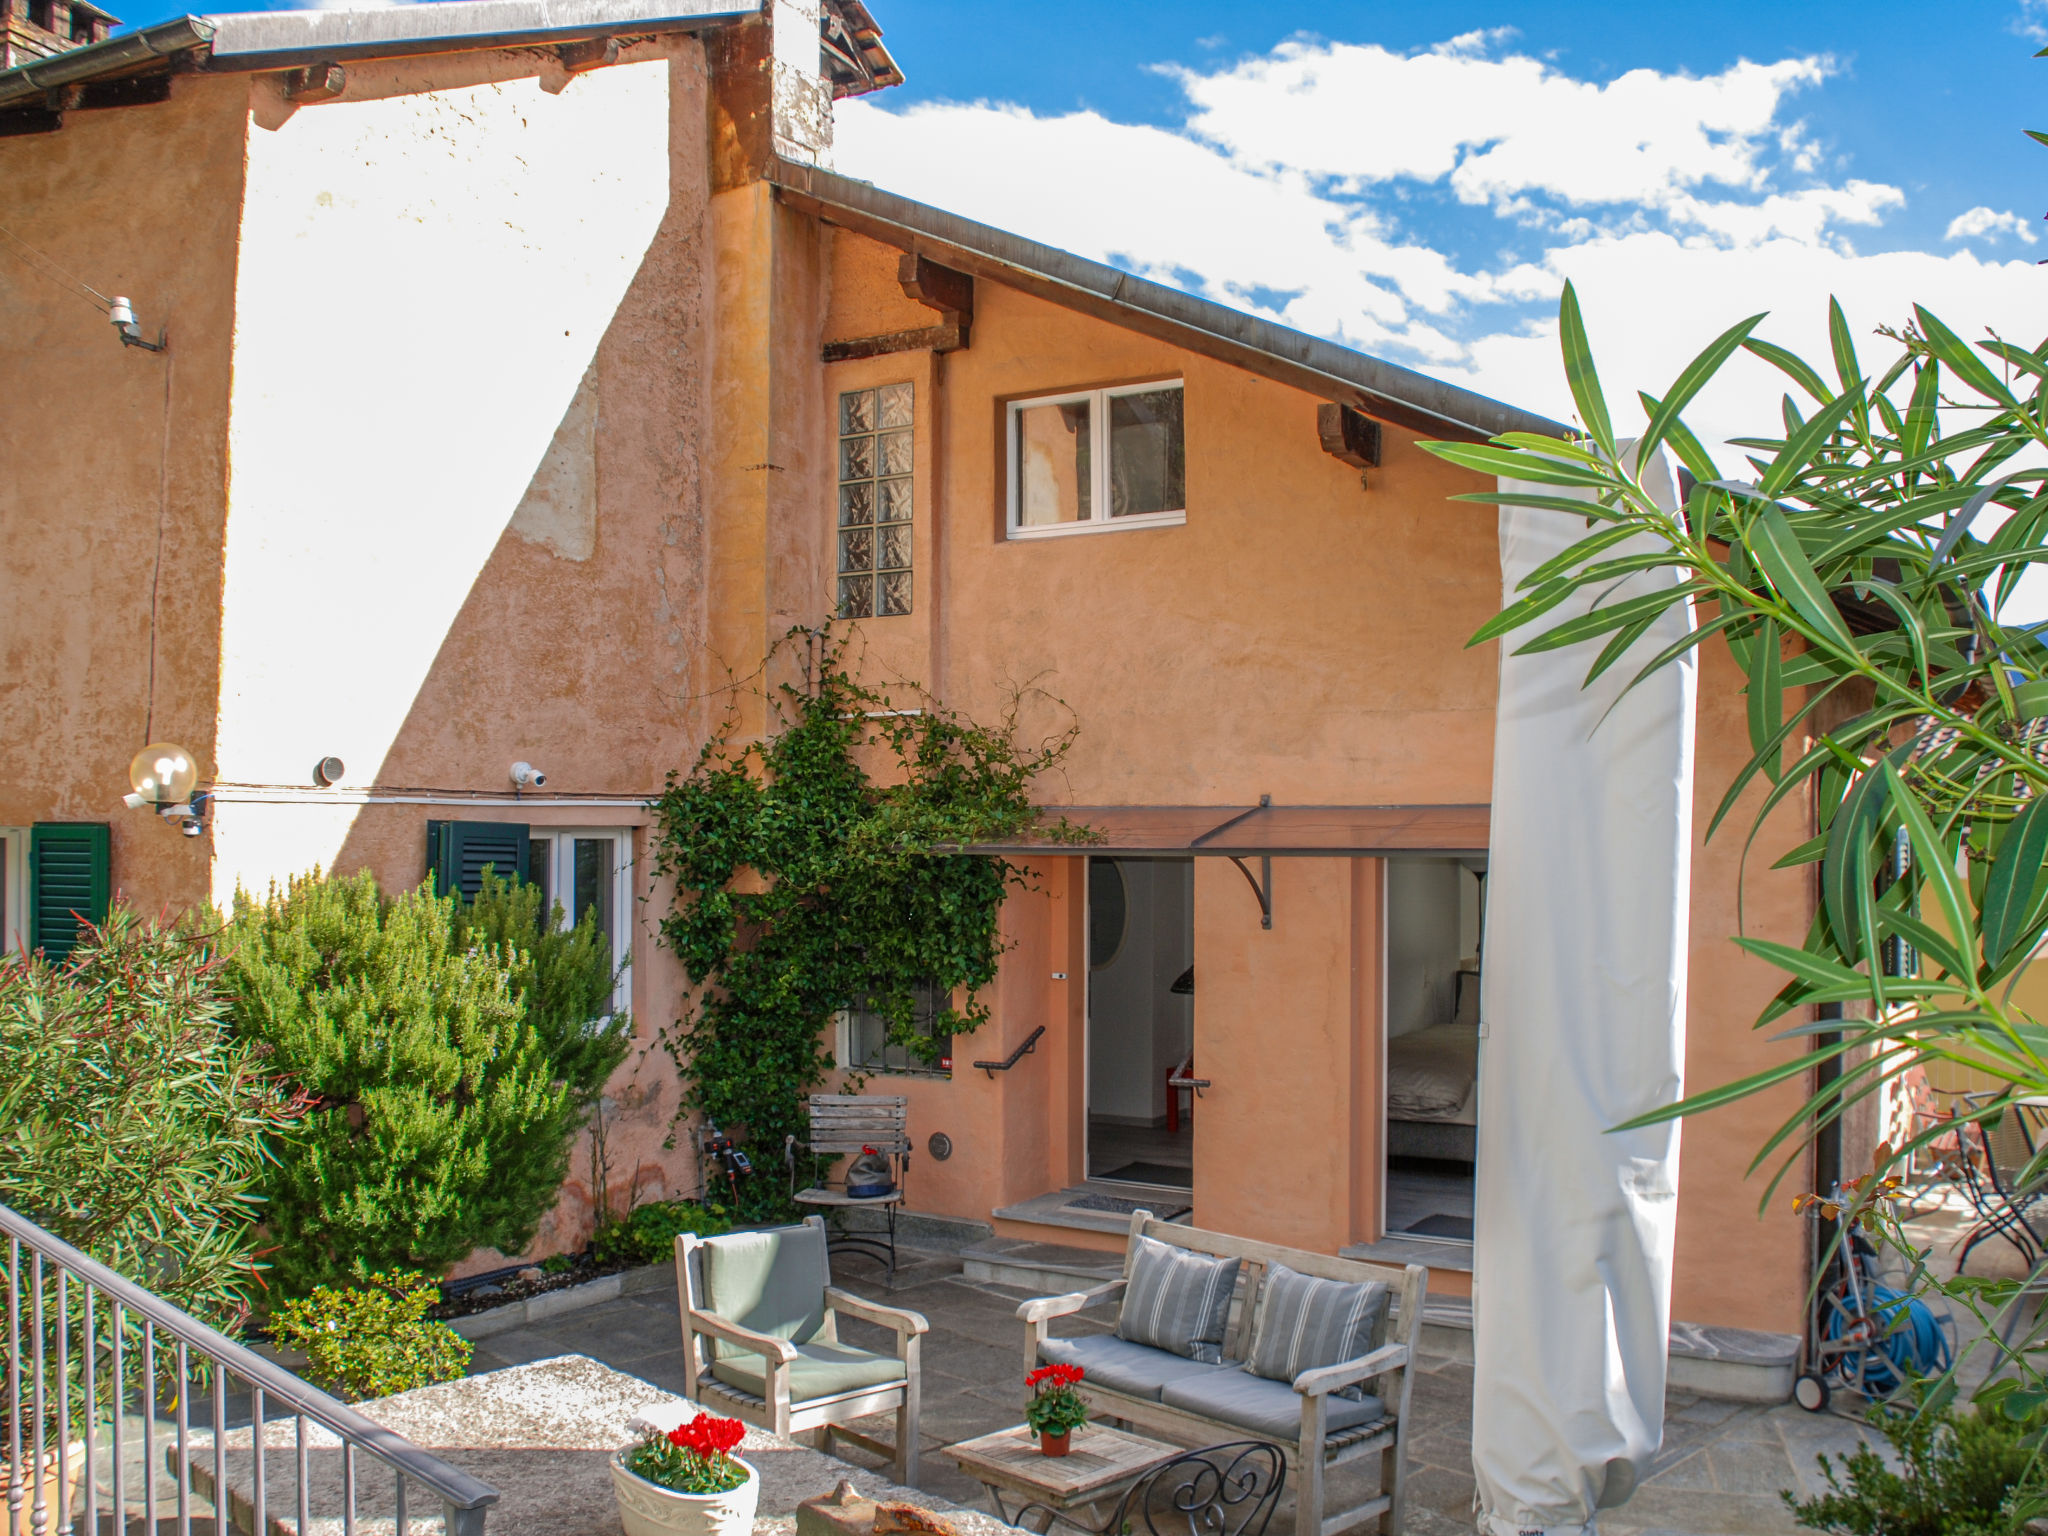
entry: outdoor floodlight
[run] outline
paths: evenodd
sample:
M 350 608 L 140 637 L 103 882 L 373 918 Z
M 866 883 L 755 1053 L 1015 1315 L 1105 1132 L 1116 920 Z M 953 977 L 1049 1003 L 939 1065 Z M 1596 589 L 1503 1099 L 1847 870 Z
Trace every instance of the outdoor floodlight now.
M 137 347 L 154 352 L 164 351 L 167 345 L 165 333 L 160 327 L 158 339 L 153 342 L 145 338 L 136 320 L 130 300 L 124 296 L 114 296 L 108 312 L 110 321 L 115 326 L 124 346 Z

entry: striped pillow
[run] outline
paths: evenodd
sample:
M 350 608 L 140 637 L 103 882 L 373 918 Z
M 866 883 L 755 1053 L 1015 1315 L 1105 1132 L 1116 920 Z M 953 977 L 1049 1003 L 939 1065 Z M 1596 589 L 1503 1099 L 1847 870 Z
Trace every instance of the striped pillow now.
M 1240 1264 L 1237 1258 L 1221 1259 L 1192 1253 L 1143 1236 L 1134 1236 L 1125 1293 L 1116 1329 L 1117 1336 L 1131 1342 L 1158 1348 L 1198 1362 L 1220 1364 L 1221 1348 Z
M 1254 1376 L 1289 1383 L 1304 1370 L 1343 1363 L 1368 1353 L 1388 1311 L 1391 1295 L 1388 1285 L 1377 1282 L 1349 1283 L 1303 1275 L 1275 1262 L 1268 1266 L 1248 1368 Z M 1343 1390 L 1340 1395 L 1355 1399 L 1363 1395 L 1364 1383 Z

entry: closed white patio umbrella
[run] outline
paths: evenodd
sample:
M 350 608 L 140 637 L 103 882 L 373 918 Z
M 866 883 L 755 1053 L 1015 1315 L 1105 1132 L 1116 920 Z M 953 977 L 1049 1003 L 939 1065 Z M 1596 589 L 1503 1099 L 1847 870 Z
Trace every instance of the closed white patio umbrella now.
M 1545 620 L 1502 641 L 1484 954 L 1474 1278 L 1476 1363 L 1472 1443 L 1482 1530 L 1491 1536 L 1592 1531 L 1596 1511 L 1626 1501 L 1661 1441 L 1679 1150 L 1677 1123 L 1619 1134 L 1609 1128 L 1680 1096 L 1684 1053 L 1696 668 L 1693 660 L 1658 671 L 1615 704 L 1642 664 L 1685 632 L 1676 608 L 1589 688 L 1581 682 L 1602 641 L 1517 657 L 1514 647 L 1591 604 L 1596 588 L 1584 588 Z M 1580 519 L 1555 511 L 1503 506 L 1499 516 L 1504 602 L 1524 575 L 1589 531 Z M 1659 455 L 1645 481 L 1664 506 L 1676 502 L 1670 465 Z M 1502 480 L 1501 491 L 1557 496 L 1559 488 Z M 1630 578 L 1636 591 L 1677 577 L 1663 570 Z

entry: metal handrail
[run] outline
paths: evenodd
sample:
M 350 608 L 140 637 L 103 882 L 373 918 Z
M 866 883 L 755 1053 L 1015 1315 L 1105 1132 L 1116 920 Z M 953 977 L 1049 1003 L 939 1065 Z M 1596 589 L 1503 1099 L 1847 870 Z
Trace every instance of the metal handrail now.
M 211 1496 L 219 1511 L 230 1503 L 223 1382 L 230 1373 L 250 1387 L 251 1512 L 258 1536 L 269 1536 L 266 1503 L 266 1399 L 283 1404 L 297 1419 L 297 1525 L 302 1536 L 309 1530 L 305 1421 L 321 1425 L 343 1441 L 344 1529 L 355 1526 L 355 1458 L 360 1448 L 395 1473 L 395 1536 L 407 1536 L 407 1477 L 439 1496 L 449 1536 L 482 1536 L 487 1510 L 500 1496 L 490 1485 L 407 1440 L 52 1235 L 24 1216 L 0 1204 L 0 1233 L 7 1235 L 7 1450 L 9 1527 L 41 1535 L 74 1529 L 70 1509 L 47 1509 L 44 1475 L 28 1473 L 48 1464 L 43 1439 L 48 1415 L 45 1264 L 56 1267 L 56 1488 L 65 1489 L 70 1417 L 68 1355 L 72 1340 L 69 1281 L 83 1287 L 84 1351 L 108 1350 L 115 1390 L 111 1431 L 116 1501 L 125 1503 L 127 1475 L 123 1459 L 125 1311 L 141 1322 L 145 1513 L 148 1528 L 155 1530 L 155 1412 L 148 1395 L 159 1376 L 159 1336 L 174 1342 L 178 1384 L 174 1455 L 178 1475 L 178 1536 L 190 1536 L 188 1415 L 191 1357 L 195 1352 L 214 1363 Z M 98 1530 L 97 1481 L 92 1475 L 98 1426 L 95 1400 L 98 1372 L 89 1362 L 80 1383 L 84 1414 L 85 1530 Z M 30 1371 L 31 1455 L 23 1456 L 23 1367 Z M 112 1303 L 112 1326 L 105 1340 L 96 1336 L 94 1294 Z M 23 1299 L 33 1333 L 30 1360 L 22 1358 Z M 23 1249 L 32 1257 L 27 1298 L 23 1296 Z M 31 1504 L 32 1525 L 19 1520 L 23 1504 Z
M 1017 1048 L 1001 1061 L 977 1060 L 972 1063 L 973 1068 L 985 1071 L 992 1080 L 996 1072 L 1011 1070 L 1023 1056 L 1034 1052 L 1037 1041 L 1044 1035 L 1046 1026 L 1040 1025 L 1033 1030 Z

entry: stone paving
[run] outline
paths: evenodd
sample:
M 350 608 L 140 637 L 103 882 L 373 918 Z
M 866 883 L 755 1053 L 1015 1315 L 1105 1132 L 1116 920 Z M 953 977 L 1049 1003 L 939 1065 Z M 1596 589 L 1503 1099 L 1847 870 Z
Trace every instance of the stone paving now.
M 1778 1490 L 1816 1491 L 1818 1452 L 1844 1453 L 1866 1434 L 1855 1420 L 1834 1414 L 1810 1415 L 1791 1405 L 1741 1405 L 1673 1393 L 1668 1399 L 1664 1444 L 1650 1475 L 1627 1505 L 1603 1516 L 1600 1529 L 1611 1536 L 1719 1536 L 1723 1533 L 1787 1534 L 1796 1530 Z M 964 1281 L 957 1258 L 907 1255 L 892 1289 L 883 1290 L 874 1266 L 854 1259 L 838 1275 L 849 1290 L 923 1312 L 932 1326 L 924 1341 L 921 1487 L 946 1499 L 981 1506 L 981 1490 L 940 1453 L 941 1447 L 1021 1421 L 1022 1332 L 1014 1311 L 1025 1292 Z M 633 1295 L 487 1337 L 478 1343 L 471 1369 L 483 1371 L 571 1352 L 586 1354 L 670 1391 L 682 1391 L 681 1351 L 673 1295 L 658 1291 Z M 1474 1485 L 1470 1464 L 1471 1366 L 1447 1360 L 1425 1360 L 1413 1384 L 1409 1531 L 1416 1536 L 1471 1532 Z M 847 1342 L 886 1348 L 881 1332 L 841 1320 Z M 1105 1325 L 1065 1319 L 1062 1332 L 1100 1331 Z M 1273 1531 L 1291 1530 L 1291 1511 L 1283 1509 Z M 1341 1474 L 1332 1493 L 1341 1498 L 1348 1488 Z

